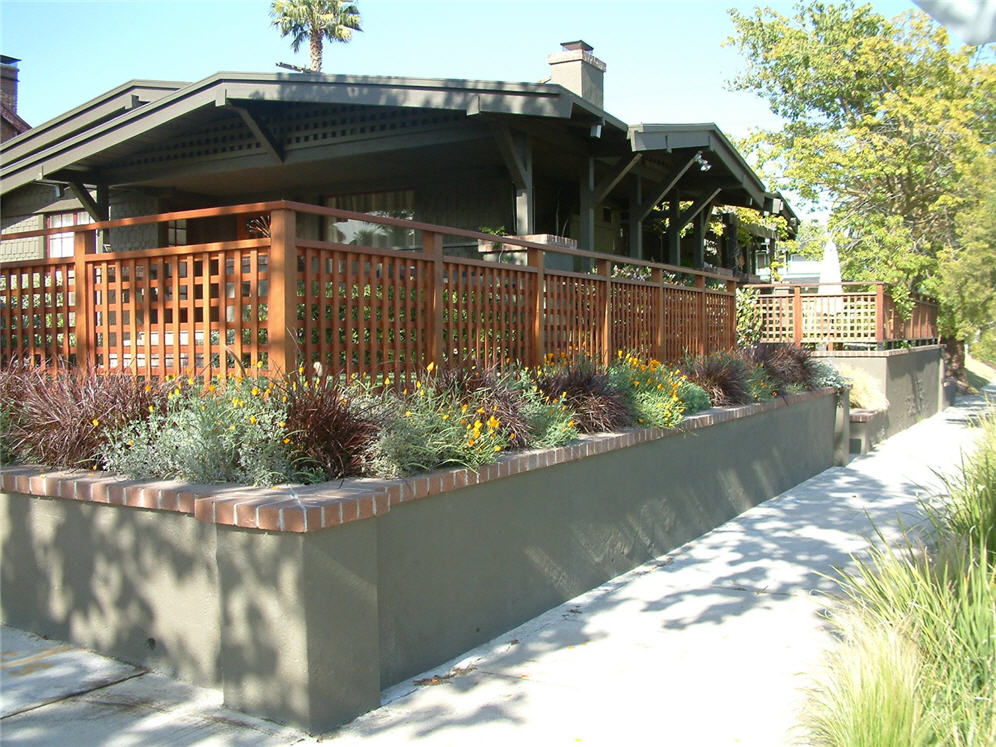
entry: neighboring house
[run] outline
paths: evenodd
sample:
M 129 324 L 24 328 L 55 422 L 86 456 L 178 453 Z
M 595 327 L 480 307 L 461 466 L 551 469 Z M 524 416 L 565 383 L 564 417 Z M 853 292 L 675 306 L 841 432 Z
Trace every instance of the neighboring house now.
M 17 113 L 18 65 L 19 59 L 0 54 L 0 142 L 4 142 L 28 130 L 30 127 Z
M 569 236 L 586 248 L 700 267 L 706 262 L 708 217 L 714 205 L 744 206 L 791 215 L 778 195 L 768 191 L 715 124 L 625 124 L 602 109 L 604 63 L 593 56 L 591 47 L 578 40 L 549 57 L 550 83 L 520 83 L 299 74 L 220 73 L 195 83 L 132 81 L 0 145 L 0 186 L 4 232 L 234 203 L 287 199 L 470 229 L 500 229 L 510 234 Z M 113 251 L 238 238 L 251 234 L 252 225 L 232 218 L 114 229 L 100 241 Z M 379 245 L 404 243 L 414 236 L 373 236 L 349 222 L 316 219 L 297 225 L 303 237 Z M 0 260 L 51 256 L 68 250 L 56 236 L 3 242 Z M 745 265 L 732 230 L 713 243 L 713 262 L 734 268 Z M 662 206 L 671 228 L 659 231 Z

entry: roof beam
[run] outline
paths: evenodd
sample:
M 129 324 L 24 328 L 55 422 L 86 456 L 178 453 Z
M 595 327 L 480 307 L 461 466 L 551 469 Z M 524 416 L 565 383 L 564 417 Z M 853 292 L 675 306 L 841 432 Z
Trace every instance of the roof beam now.
M 283 150 L 279 142 L 268 129 L 247 107 L 233 104 L 229 102 L 227 106 L 237 112 L 265 151 L 278 163 L 283 163 L 284 159 Z
M 683 228 L 701 213 L 706 206 L 710 205 L 715 198 L 722 190 L 718 188 L 713 191 L 704 194 L 680 215 L 675 230 L 680 233 Z M 672 230 L 672 226 L 668 226 L 668 232 Z
M 531 185 L 531 169 L 526 165 L 528 144 L 524 136 L 514 137 L 510 129 L 506 124 L 492 124 L 492 131 L 494 135 L 503 160 L 514 184 L 521 189 Z
M 613 169 L 594 187 L 593 198 L 595 204 L 600 204 L 628 173 L 633 168 L 642 160 L 643 156 L 640 152 L 627 157 L 620 158 L 613 166 Z
M 109 219 L 106 205 L 102 208 L 81 182 L 75 181 L 69 181 L 70 190 L 73 194 L 81 203 L 91 217 L 96 222 L 105 221 Z
M 678 183 L 682 177 L 691 167 L 695 163 L 697 158 L 702 152 L 698 151 L 685 162 L 675 169 L 663 180 L 652 187 L 650 197 L 646 199 L 639 207 L 640 221 L 647 217 L 650 213 Z

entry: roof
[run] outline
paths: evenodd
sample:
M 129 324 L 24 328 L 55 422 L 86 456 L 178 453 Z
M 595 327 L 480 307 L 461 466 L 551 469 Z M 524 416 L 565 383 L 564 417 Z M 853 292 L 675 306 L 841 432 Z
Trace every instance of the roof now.
M 4 103 L 0 102 L 0 117 L 11 125 L 16 132 L 22 133 L 30 129 L 30 125 L 26 122 Z
M 640 168 L 667 182 L 667 173 L 683 162 L 682 190 L 692 193 L 720 193 L 729 203 L 769 210 L 774 198 L 715 124 L 641 124 L 630 126 L 558 84 L 444 79 L 332 75 L 317 73 L 248 73 L 220 72 L 194 83 L 132 80 L 0 145 L 0 192 L 5 193 L 42 178 L 86 181 L 86 175 L 151 143 L 215 118 L 226 104 L 242 107 L 261 102 L 381 106 L 386 107 L 448 110 L 470 115 L 502 115 L 552 119 L 592 128 L 601 137 L 602 157 L 645 157 Z M 689 153 L 702 157 L 701 170 L 688 167 Z M 622 162 L 613 187 L 632 165 Z

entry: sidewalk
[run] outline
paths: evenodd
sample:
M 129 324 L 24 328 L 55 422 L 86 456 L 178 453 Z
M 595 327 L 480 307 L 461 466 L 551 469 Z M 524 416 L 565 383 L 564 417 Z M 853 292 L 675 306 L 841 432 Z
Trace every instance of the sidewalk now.
M 918 501 L 940 485 L 935 470 L 951 470 L 974 438 L 968 422 L 982 401 L 966 398 L 950 409 L 884 442 L 875 452 L 821 474 L 670 553 L 617 578 L 448 663 L 384 692 L 382 707 L 319 739 L 338 745 L 395 745 L 417 740 L 421 745 L 560 744 L 618 745 L 625 744 L 770 745 L 791 743 L 799 705 L 831 637 L 821 613 L 832 585 L 824 576 L 866 547 L 872 524 L 895 538 L 899 519 L 907 526 L 919 521 Z M 0 691 L 0 736 L 5 744 L 310 744 L 318 742 L 295 731 L 223 709 L 219 692 L 195 688 L 101 657 L 3 628 Z

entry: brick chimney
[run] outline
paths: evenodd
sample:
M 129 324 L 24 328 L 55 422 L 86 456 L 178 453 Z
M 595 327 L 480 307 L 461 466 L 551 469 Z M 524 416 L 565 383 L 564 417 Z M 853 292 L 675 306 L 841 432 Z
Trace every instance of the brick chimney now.
M 0 101 L 12 112 L 16 114 L 17 110 L 18 70 L 17 63 L 21 60 L 4 55 L 0 55 Z
M 603 80 L 606 64 L 591 54 L 593 47 L 581 40 L 561 43 L 562 51 L 547 56 L 551 71 L 551 82 L 562 86 L 599 108 L 603 108 L 604 88 Z

